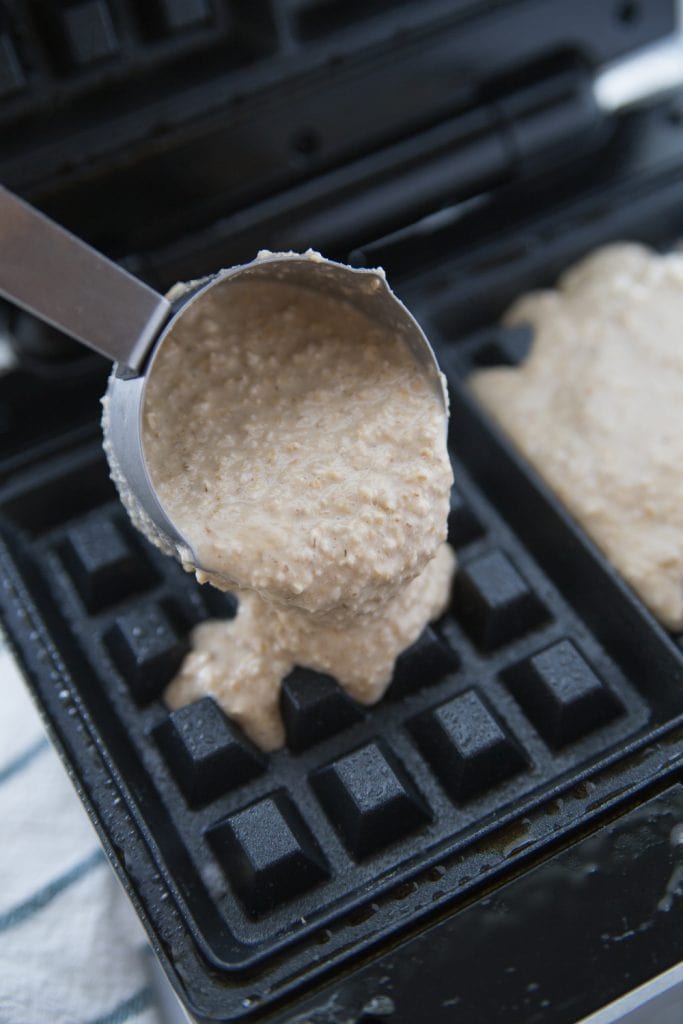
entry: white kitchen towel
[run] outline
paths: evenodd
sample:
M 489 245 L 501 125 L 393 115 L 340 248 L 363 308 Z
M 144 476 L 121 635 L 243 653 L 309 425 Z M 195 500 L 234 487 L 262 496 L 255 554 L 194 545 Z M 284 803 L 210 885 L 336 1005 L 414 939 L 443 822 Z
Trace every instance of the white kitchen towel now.
M 163 1024 L 150 983 L 149 947 L 143 930 L 102 851 L 98 839 L 57 755 L 50 745 L 11 652 L 0 637 L 0 1001 L 0 1024 Z

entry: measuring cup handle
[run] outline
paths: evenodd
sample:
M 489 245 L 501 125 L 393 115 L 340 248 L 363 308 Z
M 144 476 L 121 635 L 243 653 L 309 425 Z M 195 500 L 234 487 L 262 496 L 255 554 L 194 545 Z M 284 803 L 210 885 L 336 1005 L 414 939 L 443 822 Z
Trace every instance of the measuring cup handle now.
M 0 185 L 0 295 L 93 349 L 120 364 L 124 375 L 135 375 L 140 369 L 151 344 L 170 315 L 172 309 L 166 299 Z

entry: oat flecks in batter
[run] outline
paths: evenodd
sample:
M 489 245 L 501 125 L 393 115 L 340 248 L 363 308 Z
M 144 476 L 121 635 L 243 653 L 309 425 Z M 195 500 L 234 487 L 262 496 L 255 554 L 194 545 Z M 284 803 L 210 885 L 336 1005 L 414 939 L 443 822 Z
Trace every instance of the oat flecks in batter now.
M 470 378 L 473 391 L 662 623 L 673 631 L 683 628 L 683 348 L 683 255 L 675 253 L 662 257 L 635 243 L 620 243 L 600 249 L 564 274 L 555 290 L 528 294 L 515 303 L 506 317 L 507 324 L 530 323 L 535 332 L 529 359 L 519 368 L 497 368 L 478 372 Z
M 354 699 L 368 705 L 380 699 L 390 682 L 396 657 L 418 638 L 426 623 L 438 617 L 447 606 L 456 558 L 448 545 L 443 544 L 421 574 L 407 585 L 379 614 L 346 628 L 320 624 L 305 613 L 268 604 L 253 592 L 242 592 L 237 616 L 233 621 L 204 623 L 194 629 L 191 651 L 164 697 L 171 707 L 180 707 L 211 692 L 225 710 L 263 750 L 273 750 L 283 745 L 285 736 L 279 710 L 280 682 L 296 664 L 333 675 Z
M 446 448 L 442 404 L 422 377 L 404 340 L 340 300 L 284 283 L 234 282 L 212 290 L 186 314 L 163 346 L 151 372 L 145 400 L 143 444 L 150 473 L 163 504 L 178 528 L 189 540 L 201 570 L 197 576 L 223 589 L 253 589 L 277 604 L 297 607 L 337 625 L 377 611 L 423 569 L 444 539 L 451 475 Z
M 442 401 L 424 379 L 403 339 L 344 302 L 290 284 L 235 281 L 213 290 L 189 310 L 163 346 L 150 374 L 144 411 L 143 442 L 148 468 L 164 507 L 193 548 L 200 580 L 238 593 L 239 607 L 236 620 L 203 624 L 193 632 L 193 648 L 164 696 L 173 708 L 211 692 L 262 749 L 275 749 L 285 742 L 279 707 L 280 682 L 295 664 L 332 674 L 361 703 L 378 701 L 391 679 L 395 659 L 447 605 L 455 559 L 445 542 L 452 472 L 447 454 Z M 160 543 L 138 515 L 137 521 L 154 542 Z M 124 501 L 127 490 L 117 481 Z

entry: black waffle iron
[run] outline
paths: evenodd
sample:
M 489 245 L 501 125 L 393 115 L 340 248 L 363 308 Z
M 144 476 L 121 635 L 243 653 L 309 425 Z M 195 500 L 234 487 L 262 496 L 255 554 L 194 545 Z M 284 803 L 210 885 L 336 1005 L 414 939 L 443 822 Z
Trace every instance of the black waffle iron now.
M 176 992 L 197 1021 L 274 1021 L 304 1024 L 572 1022 L 682 960 L 683 654 L 681 638 L 664 632 L 471 399 L 464 382 L 472 368 L 521 360 L 530 337 L 496 325 L 507 304 L 523 290 L 551 283 L 567 264 L 606 241 L 632 237 L 666 249 L 683 237 L 683 97 L 669 96 L 629 113 L 607 114 L 594 101 L 596 71 L 673 30 L 672 2 L 603 0 L 397 0 L 72 0 L 0 4 L 0 181 L 159 288 L 252 258 L 258 249 L 320 248 L 329 257 L 387 269 L 392 285 L 421 321 L 439 353 L 452 393 L 451 451 L 456 478 L 448 529 L 460 563 L 450 609 L 401 657 L 385 700 L 370 710 L 354 705 L 331 679 L 298 668 L 285 681 L 282 700 L 288 747 L 268 757 L 258 753 L 208 698 L 170 715 L 159 696 L 187 651 L 190 629 L 206 617 L 234 615 L 232 598 L 200 586 L 131 530 L 109 478 L 100 443 L 99 406 L 107 365 L 7 306 L 1 314 L 16 360 L 0 381 L 0 607 L 5 628 L 56 745 Z

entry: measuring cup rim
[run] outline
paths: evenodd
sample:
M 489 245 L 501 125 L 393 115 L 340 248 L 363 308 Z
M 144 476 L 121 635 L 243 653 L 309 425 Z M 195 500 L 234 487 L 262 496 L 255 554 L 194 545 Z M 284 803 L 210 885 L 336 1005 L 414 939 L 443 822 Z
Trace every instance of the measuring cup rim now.
M 120 376 L 115 365 L 107 392 L 110 402 L 115 399 L 121 402 L 116 407 L 131 427 L 133 418 L 137 444 L 134 452 L 124 451 L 125 445 L 119 440 L 118 422 L 113 430 L 110 416 L 110 445 L 127 485 L 140 503 L 159 534 L 158 543 L 165 537 L 180 560 L 200 570 L 207 568 L 198 563 L 191 545 L 163 507 L 150 474 L 144 449 L 143 434 L 146 389 L 154 365 L 165 340 L 192 306 L 213 289 L 248 274 L 258 281 L 262 271 L 264 282 L 277 283 L 277 279 L 269 275 L 268 268 L 298 264 L 321 268 L 318 274 L 319 283 L 326 274 L 338 283 L 342 275 L 356 282 L 347 295 L 338 292 L 340 301 L 348 300 L 372 317 L 372 308 L 380 301 L 385 301 L 385 312 L 391 311 L 394 326 L 402 333 L 412 351 L 421 358 L 423 368 L 428 365 L 431 380 L 443 403 L 445 429 L 448 421 L 448 397 L 444 379 L 439 369 L 434 352 L 418 322 L 391 289 L 381 268 L 355 268 L 326 258 L 311 249 L 304 253 L 277 253 L 263 250 L 250 262 L 221 270 L 203 278 L 176 285 L 166 295 L 173 308 L 173 314 L 167 321 L 151 347 L 139 374 L 134 377 Z M 315 275 L 308 274 L 308 282 L 296 281 L 298 286 L 314 291 L 321 291 L 312 283 Z M 368 283 L 365 293 L 357 287 L 358 278 L 366 278 Z M 368 304 L 360 301 L 364 294 Z M 424 363 L 427 356 L 431 363 Z

